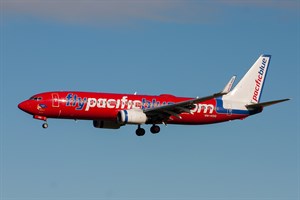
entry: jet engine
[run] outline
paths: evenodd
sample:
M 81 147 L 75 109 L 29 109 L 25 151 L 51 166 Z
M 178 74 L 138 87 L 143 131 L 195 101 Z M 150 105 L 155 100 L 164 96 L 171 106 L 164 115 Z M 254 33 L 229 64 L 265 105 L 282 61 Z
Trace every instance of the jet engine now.
M 147 119 L 147 117 L 143 110 L 137 109 L 133 109 L 129 110 L 123 110 L 119 111 L 117 116 L 117 120 L 119 124 L 142 124 L 146 123 Z
M 119 129 L 121 125 L 119 123 L 112 121 L 107 121 L 97 120 L 93 120 L 93 125 L 95 128 L 99 128 L 114 129 Z

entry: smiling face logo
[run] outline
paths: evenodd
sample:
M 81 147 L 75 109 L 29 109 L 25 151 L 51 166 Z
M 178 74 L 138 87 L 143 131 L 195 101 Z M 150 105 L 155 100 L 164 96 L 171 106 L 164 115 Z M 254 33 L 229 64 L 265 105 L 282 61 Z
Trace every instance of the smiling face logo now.
M 38 104 L 37 106 L 37 110 L 41 112 L 46 111 L 44 110 L 48 107 L 44 104 Z

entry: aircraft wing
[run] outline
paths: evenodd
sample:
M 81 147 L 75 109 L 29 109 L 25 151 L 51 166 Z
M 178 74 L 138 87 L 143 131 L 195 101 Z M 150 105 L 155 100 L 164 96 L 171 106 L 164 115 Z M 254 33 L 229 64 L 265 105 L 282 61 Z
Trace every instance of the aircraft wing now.
M 180 102 L 173 104 L 161 106 L 159 107 L 151 108 L 144 110 L 144 112 L 147 116 L 148 117 L 150 122 L 155 123 L 159 123 L 167 121 L 172 116 L 174 116 L 178 118 L 181 118 L 180 114 L 183 113 L 190 113 L 191 115 L 191 110 L 195 108 L 195 104 L 208 100 L 222 96 L 230 92 L 232 86 L 235 80 L 236 76 L 233 76 L 226 85 L 224 89 L 220 92 L 209 96 L 199 98 L 199 97 L 192 99 Z
M 214 98 L 219 97 L 227 93 L 219 92 L 221 93 L 212 94 L 214 95 L 199 98 L 199 97 L 190 100 L 179 102 L 173 104 L 157 107 L 144 110 L 144 112 L 150 120 L 151 122 L 155 123 L 167 121 L 171 116 L 174 116 L 178 118 L 181 118 L 180 114 L 183 113 L 190 113 L 191 115 L 191 110 L 195 108 L 195 104 Z

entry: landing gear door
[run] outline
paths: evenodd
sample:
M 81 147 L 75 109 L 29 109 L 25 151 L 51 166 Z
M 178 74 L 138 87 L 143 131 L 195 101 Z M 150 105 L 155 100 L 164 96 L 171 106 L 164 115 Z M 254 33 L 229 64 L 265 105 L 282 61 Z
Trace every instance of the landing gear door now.
M 52 93 L 52 107 L 59 107 L 59 97 L 58 93 Z

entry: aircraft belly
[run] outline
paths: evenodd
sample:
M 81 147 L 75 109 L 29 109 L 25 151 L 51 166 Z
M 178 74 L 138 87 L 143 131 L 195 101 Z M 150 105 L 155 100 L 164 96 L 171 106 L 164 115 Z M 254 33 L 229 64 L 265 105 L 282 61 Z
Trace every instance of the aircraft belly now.
M 188 124 L 193 125 L 210 124 L 223 122 L 238 119 L 243 119 L 247 117 L 249 115 L 231 114 L 232 115 L 224 114 L 218 114 L 215 113 L 211 114 L 200 114 L 196 115 L 186 114 L 180 116 L 182 117 L 181 119 L 173 117 L 172 118 L 172 119 L 167 122 L 170 124 Z

